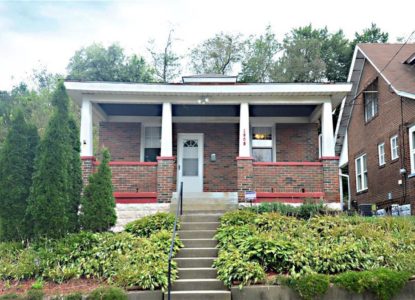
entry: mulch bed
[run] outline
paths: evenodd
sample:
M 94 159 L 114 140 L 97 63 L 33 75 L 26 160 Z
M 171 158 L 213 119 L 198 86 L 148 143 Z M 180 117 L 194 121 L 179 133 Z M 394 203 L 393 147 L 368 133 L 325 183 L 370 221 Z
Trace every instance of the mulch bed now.
M 84 294 L 89 292 L 101 286 L 107 285 L 106 283 L 95 279 L 73 279 L 66 282 L 60 284 L 52 282 L 44 282 L 43 289 L 44 293 L 49 296 L 56 295 L 63 295 L 70 294 L 75 292 L 79 292 Z M 31 279 L 32 280 L 18 281 L 0 281 L 0 295 L 11 294 L 25 294 L 31 287 L 35 280 Z

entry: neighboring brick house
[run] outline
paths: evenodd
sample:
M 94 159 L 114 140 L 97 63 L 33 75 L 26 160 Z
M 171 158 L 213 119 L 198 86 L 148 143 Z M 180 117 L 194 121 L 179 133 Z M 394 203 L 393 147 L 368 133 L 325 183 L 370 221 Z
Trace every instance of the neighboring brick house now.
M 340 169 L 347 169 L 350 176 L 350 200 L 358 204 L 376 203 L 379 208 L 390 208 L 391 204 L 405 204 L 412 203 L 413 212 L 415 204 L 415 56 L 415 44 L 361 44 L 356 47 L 348 81 L 353 83 L 353 88 L 342 105 L 342 115 L 339 120 L 336 130 L 337 143 L 336 150 L 341 150 Z
M 337 158 L 335 154 L 332 112 L 351 89 L 351 84 L 239 84 L 234 76 L 188 76 L 179 84 L 145 84 L 94 82 L 65 82 L 66 87 L 73 100 L 81 106 L 81 138 L 84 180 L 93 172 L 96 164 L 94 155 L 103 146 L 109 148 L 112 156 L 111 165 L 116 198 L 118 203 L 169 203 L 180 182 L 184 182 L 184 192 L 189 198 L 194 193 L 222 193 L 243 200 L 245 191 L 257 191 L 258 201 L 302 202 L 307 198 L 323 199 L 339 206 Z M 99 124 L 99 146 L 93 149 L 93 122 Z

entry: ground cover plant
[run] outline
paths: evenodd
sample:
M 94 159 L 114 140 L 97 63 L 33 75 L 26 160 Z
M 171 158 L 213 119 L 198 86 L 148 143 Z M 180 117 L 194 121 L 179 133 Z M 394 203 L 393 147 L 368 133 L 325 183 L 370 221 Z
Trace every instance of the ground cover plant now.
M 323 215 L 317 213 L 300 215 L 271 212 L 259 213 L 251 208 L 227 213 L 221 219 L 221 225 L 216 236 L 220 247 L 219 255 L 214 264 L 218 270 L 218 277 L 228 285 L 237 284 L 241 286 L 265 281 L 266 275 L 277 274 L 288 280 L 278 280 L 295 288 L 306 299 L 311 299 L 318 294 L 324 293 L 330 281 L 342 287 L 358 292 L 377 290 L 378 299 L 390 299 L 415 272 L 415 264 L 413 257 L 415 246 L 415 218 L 371 218 Z M 357 281 L 364 288 L 358 289 L 352 285 Z M 309 207 L 308 211 L 318 212 L 320 208 Z M 366 275 L 359 277 L 355 274 Z M 280 205 L 280 209 L 286 209 Z
M 123 232 L 119 233 L 105 232 L 99 233 L 83 232 L 71 234 L 59 239 L 42 239 L 26 246 L 19 243 L 0 243 L 0 280 L 12 282 L 39 279 L 31 286 L 41 290 L 44 282 L 52 282 L 61 283 L 73 279 L 95 279 L 107 284 L 111 284 L 123 288 L 154 289 L 167 288 L 167 280 L 168 256 L 171 240 L 171 232 L 163 228 L 153 230 L 151 234 L 139 232 Z M 147 217 L 147 219 L 171 219 L 171 214 L 158 215 Z M 174 252 L 178 251 L 182 244 L 176 237 Z M 175 280 L 177 273 L 176 266 L 173 261 L 172 275 Z

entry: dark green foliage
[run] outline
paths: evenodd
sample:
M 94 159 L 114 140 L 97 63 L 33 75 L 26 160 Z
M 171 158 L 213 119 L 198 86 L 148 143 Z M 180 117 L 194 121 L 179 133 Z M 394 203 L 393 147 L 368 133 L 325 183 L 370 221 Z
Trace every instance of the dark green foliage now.
M 315 203 L 305 203 L 302 205 L 297 207 L 290 205 L 285 204 L 276 202 L 269 203 L 261 203 L 260 205 L 247 208 L 249 210 L 259 213 L 273 212 L 277 212 L 282 215 L 289 216 L 294 216 L 301 219 L 309 219 L 314 216 L 319 215 L 323 215 L 327 214 L 330 210 L 325 207 L 323 203 L 313 204 Z
M 74 181 L 78 181 L 79 177 L 69 177 L 77 175 L 74 169 L 80 167 L 80 165 L 69 165 L 74 162 L 75 146 L 71 138 L 73 134 L 73 128 L 70 128 L 70 118 L 68 110 L 69 100 L 63 82 L 60 81 L 53 95 L 52 104 L 54 105 L 55 111 L 48 125 L 45 136 L 40 145 L 35 163 L 35 173 L 33 179 L 32 191 L 27 212 L 27 216 L 33 226 L 33 232 L 34 238 L 45 237 L 60 237 L 69 232 L 74 231 L 74 227 L 72 223 L 74 218 L 74 213 L 72 201 L 75 196 Z
M 309 300 L 320 298 L 322 296 L 326 293 L 330 285 L 330 279 L 328 275 L 320 274 L 307 274 L 296 278 L 290 278 L 286 281 L 287 285 L 291 287 L 298 292 L 302 299 Z
M 63 300 L 82 300 L 82 294 L 78 292 L 77 293 L 73 293 L 68 295 L 65 295 L 63 298 Z
M 115 200 L 113 195 L 112 176 L 111 170 L 109 166 L 110 155 L 107 149 L 104 149 L 103 154 L 103 158 L 97 172 L 91 175 L 89 179 L 89 184 L 85 187 L 83 196 L 81 201 L 82 207 L 80 217 L 80 222 L 83 229 L 89 231 L 98 232 L 107 231 L 111 226 L 115 225 L 116 219 L 115 204 Z
M 25 211 L 26 211 L 34 167 L 34 160 L 39 138 L 35 127 L 26 123 L 22 112 L 19 111 L 13 121 L 3 146 L 0 153 L 0 223 L 1 231 L 0 240 L 22 240 L 28 237 L 28 231 L 25 225 Z
M 94 290 L 91 294 L 87 296 L 87 300 L 126 300 L 128 299 L 126 294 L 122 289 L 114 287 L 102 287 Z
M 220 218 L 221 224 L 222 225 L 232 226 L 235 225 L 242 225 L 249 224 L 253 223 L 257 215 L 253 212 L 247 209 L 247 210 L 239 210 L 229 212 L 225 214 Z
M 358 272 L 349 272 L 343 273 L 335 277 L 333 281 L 336 285 L 357 293 L 371 292 L 377 296 L 381 300 L 388 300 L 393 298 L 404 286 L 408 281 L 411 276 L 411 273 L 391 270 L 383 268 L 378 268 L 380 269 Z
M 147 216 L 132 222 L 128 223 L 125 227 L 125 231 L 129 232 L 139 237 L 148 237 L 154 233 L 161 230 L 165 230 L 172 231 L 173 229 L 175 219 L 175 215 L 171 213 L 165 213 L 161 212 L 153 215 Z M 177 228 L 180 228 L 180 224 L 177 224 Z
M 117 44 L 113 44 L 106 48 L 100 44 L 94 44 L 80 49 L 73 55 L 67 67 L 68 75 L 68 79 L 74 80 L 93 81 L 137 82 L 150 82 L 154 81 L 153 72 L 142 57 L 138 57 L 137 55 L 127 56 L 124 53 L 124 49 Z
M 0 300 L 22 300 L 22 297 L 18 296 L 20 295 L 14 294 L 8 294 L 0 296 Z
M 78 214 L 80 202 L 80 197 L 83 185 L 82 176 L 82 165 L 80 157 L 80 149 L 79 130 L 77 125 L 74 119 L 71 116 L 68 121 L 70 142 L 71 146 L 71 150 L 69 158 L 68 171 L 69 184 L 68 189 L 69 202 L 68 211 L 68 224 L 69 232 L 75 232 L 79 231 L 79 221 Z

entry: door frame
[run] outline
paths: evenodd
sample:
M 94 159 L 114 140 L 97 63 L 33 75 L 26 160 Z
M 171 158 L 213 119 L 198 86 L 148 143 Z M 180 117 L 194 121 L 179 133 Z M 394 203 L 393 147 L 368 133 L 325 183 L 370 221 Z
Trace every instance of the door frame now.
M 176 189 L 178 193 L 180 188 L 180 183 L 182 179 L 182 173 L 183 167 L 182 169 L 183 149 L 183 139 L 188 139 L 197 138 L 200 142 L 198 146 L 198 150 L 199 160 L 198 164 L 199 172 L 199 176 L 200 192 L 203 192 L 204 178 L 204 133 L 178 133 L 177 136 L 177 176 Z

